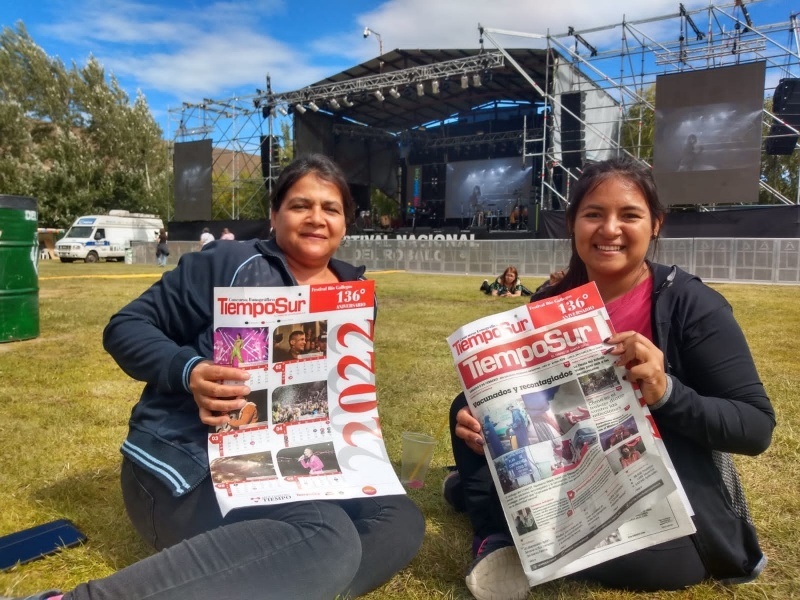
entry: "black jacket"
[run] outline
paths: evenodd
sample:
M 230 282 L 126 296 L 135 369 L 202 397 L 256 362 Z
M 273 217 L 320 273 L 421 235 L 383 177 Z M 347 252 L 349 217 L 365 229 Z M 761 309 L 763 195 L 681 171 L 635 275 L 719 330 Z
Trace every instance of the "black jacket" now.
M 748 345 L 727 301 L 698 278 L 676 267 L 650 264 L 654 279 L 653 285 L 652 320 L 654 342 L 665 354 L 665 369 L 673 381 L 673 391 L 666 404 L 652 413 L 695 513 L 696 534 L 692 536 L 706 567 L 714 578 L 732 583 L 750 580 L 758 575 L 766 561 L 760 549 L 732 463 L 727 453 L 754 455 L 761 453 L 770 445 L 775 415 L 755 367 Z
M 727 301 L 698 278 L 674 266 L 648 263 L 653 275 L 652 321 L 653 341 L 665 355 L 665 370 L 674 383 L 672 393 L 664 405 L 651 412 L 695 513 L 693 518 L 698 532 L 692 538 L 711 577 L 727 583 L 739 583 L 755 579 L 767 562 L 760 549 L 737 473 L 728 453 L 758 455 L 770 445 L 775 415 L 755 367 L 748 345 Z M 535 293 L 532 302 L 554 294 L 553 290 L 545 286 Z
M 236 286 L 289 286 L 298 284 L 289 270 L 282 252 L 274 241 L 251 240 L 246 242 L 219 241 L 208 244 L 200 251 L 183 255 L 177 267 L 111 318 L 104 332 L 104 347 L 128 375 L 146 383 L 139 401 L 133 408 L 129 424 L 129 434 L 121 449 L 125 456 L 160 479 L 177 497 L 195 488 L 209 473 L 207 450 L 208 427 L 200 421 L 197 406 L 188 387 L 190 372 L 199 361 L 213 358 L 213 288 Z M 333 259 L 329 265 L 342 282 L 363 278 L 364 269 Z

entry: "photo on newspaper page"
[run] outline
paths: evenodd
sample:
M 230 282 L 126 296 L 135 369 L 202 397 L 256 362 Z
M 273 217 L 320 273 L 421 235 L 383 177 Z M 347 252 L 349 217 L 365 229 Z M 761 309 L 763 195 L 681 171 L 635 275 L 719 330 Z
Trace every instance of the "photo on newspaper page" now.
M 214 362 L 248 371 L 251 392 L 244 407 L 230 414 L 230 422 L 208 434 L 208 450 L 211 476 L 223 515 L 233 508 L 264 504 L 275 504 L 307 499 L 341 499 L 406 493 L 392 467 L 383 441 L 378 417 L 373 357 L 374 305 L 374 281 L 359 281 L 281 288 L 214 288 Z
M 594 282 L 557 296 L 528 304 L 466 324 L 448 338 L 456 369 L 473 416 L 481 423 L 485 441 L 484 450 L 522 565 L 532 586 L 628 553 L 695 532 L 672 467 L 649 412 L 634 387 L 622 378 L 626 369 L 614 366 L 615 357 L 603 354 L 605 340 L 614 332 Z

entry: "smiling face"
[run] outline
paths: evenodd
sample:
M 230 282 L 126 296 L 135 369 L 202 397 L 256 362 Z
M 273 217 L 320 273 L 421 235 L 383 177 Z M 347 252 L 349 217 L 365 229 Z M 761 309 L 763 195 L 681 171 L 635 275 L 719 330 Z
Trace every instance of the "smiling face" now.
M 289 343 L 290 348 L 290 352 L 295 353 L 300 353 L 305 350 L 306 342 L 306 338 L 304 333 L 293 333 L 290 338 Z
M 341 193 L 335 185 L 320 178 L 312 172 L 299 179 L 290 187 L 277 210 L 271 213 L 271 221 L 275 231 L 275 238 L 278 245 L 285 254 L 290 265 L 296 264 L 306 267 L 317 267 L 326 265 L 337 249 L 345 233 L 346 224 L 343 200 Z
M 506 287 L 511 287 L 517 278 L 517 273 L 509 268 L 504 272 L 503 277 L 504 283 Z
M 575 249 L 586 267 L 588 277 L 602 287 L 610 283 L 621 290 L 631 286 L 642 273 L 643 264 L 652 237 L 658 233 L 660 222 L 654 221 L 644 195 L 640 189 L 629 180 L 618 175 L 613 175 L 603 180 L 583 197 L 575 213 L 573 230 Z

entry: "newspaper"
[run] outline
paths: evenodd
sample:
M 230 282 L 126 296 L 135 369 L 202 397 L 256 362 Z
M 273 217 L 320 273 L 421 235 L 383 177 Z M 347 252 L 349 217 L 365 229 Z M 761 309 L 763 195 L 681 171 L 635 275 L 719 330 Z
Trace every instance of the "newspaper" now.
M 405 493 L 392 467 L 383 441 L 378 417 L 373 359 L 374 281 L 359 281 L 276 288 L 214 288 L 214 362 L 248 371 L 251 392 L 243 409 L 231 413 L 230 423 L 208 434 L 208 451 L 211 475 L 223 515 L 234 508 L 315 499 L 340 499 Z
M 614 331 L 594 282 L 559 295 L 466 324 L 448 338 L 457 371 L 473 416 L 481 423 L 485 440 L 484 451 L 523 567 L 531 586 L 558 578 L 621 555 L 694 532 L 690 508 L 652 418 L 637 389 L 622 378 L 626 369 L 614 366 L 616 357 L 602 353 L 608 346 L 603 343 Z

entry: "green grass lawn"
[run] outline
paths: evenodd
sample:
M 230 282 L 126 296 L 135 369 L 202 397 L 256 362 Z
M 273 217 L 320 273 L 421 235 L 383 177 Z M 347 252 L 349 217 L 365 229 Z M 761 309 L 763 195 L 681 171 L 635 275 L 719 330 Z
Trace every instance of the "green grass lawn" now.
M 50 588 L 68 589 L 85 579 L 103 577 L 151 553 L 137 537 L 125 515 L 118 483 L 119 446 L 126 434 L 128 415 L 143 385 L 128 378 L 102 349 L 100 333 L 112 314 L 158 279 L 162 270 L 154 266 L 115 264 L 63 264 L 47 260 L 40 264 L 40 336 L 34 340 L 0 344 L 0 382 L 4 417 L 0 422 L 0 535 L 59 518 L 70 518 L 89 536 L 88 544 L 0 574 L 0 594 L 18 596 Z M 763 547 L 771 562 L 756 583 L 730 588 L 707 584 L 682 592 L 640 595 L 623 593 L 567 582 L 555 582 L 532 589 L 530 598 L 614 599 L 654 597 L 699 600 L 722 597 L 748 599 L 800 597 L 800 554 L 797 549 L 800 526 L 800 408 L 791 399 L 800 387 L 800 340 L 800 287 L 738 285 L 714 285 L 729 299 L 748 338 L 760 372 L 777 412 L 778 422 L 771 448 L 759 458 L 737 457 Z M 377 381 L 384 438 L 395 466 L 399 465 L 401 431 L 412 430 L 435 434 L 441 430 L 450 404 L 459 387 L 445 338 L 458 327 L 481 316 L 504 310 L 526 299 L 492 299 L 477 292 L 482 277 L 449 277 L 397 273 L 376 275 L 379 302 L 376 343 Z M 424 489 L 409 492 L 426 515 L 427 529 L 423 548 L 411 565 L 369 598 L 373 600 L 397 599 L 470 598 L 462 579 L 470 557 L 471 534 L 466 518 L 451 511 L 441 499 L 440 484 L 452 459 L 447 433 L 441 435 Z

